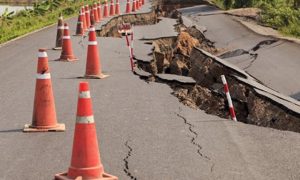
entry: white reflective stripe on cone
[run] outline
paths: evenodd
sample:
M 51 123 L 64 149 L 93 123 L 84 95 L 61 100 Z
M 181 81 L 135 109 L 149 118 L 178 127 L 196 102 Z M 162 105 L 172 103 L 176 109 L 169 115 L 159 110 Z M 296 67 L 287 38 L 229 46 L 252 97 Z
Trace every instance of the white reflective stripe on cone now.
M 79 93 L 79 98 L 91 98 L 90 91 L 82 91 L 80 92 Z
M 43 57 L 48 57 L 46 52 L 38 52 L 38 57 L 45 58 Z
M 65 26 L 64 29 L 69 29 L 69 27 L 67 26 Z
M 63 30 L 64 28 L 64 26 L 58 26 L 57 29 Z
M 70 39 L 70 36 L 63 36 L 63 39 Z
M 89 40 L 88 45 L 97 45 L 97 41 L 90 41 Z
M 42 74 L 37 73 L 36 76 L 37 79 L 51 79 L 51 77 L 50 73 L 46 73 Z
M 89 28 L 89 31 L 95 31 L 95 27 L 91 27 L 93 28 Z
M 83 124 L 95 123 L 94 122 L 94 116 L 93 115 L 91 116 L 77 116 L 76 119 L 76 123 Z

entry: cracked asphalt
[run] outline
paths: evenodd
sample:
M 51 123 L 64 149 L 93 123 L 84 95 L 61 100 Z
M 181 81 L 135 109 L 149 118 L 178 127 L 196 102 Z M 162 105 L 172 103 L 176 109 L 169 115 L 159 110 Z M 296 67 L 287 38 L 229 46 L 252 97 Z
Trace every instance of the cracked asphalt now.
M 206 30 L 204 34 L 209 40 L 213 41 L 217 48 L 223 48 L 228 51 L 233 51 L 238 49 L 247 52 L 262 42 L 270 40 L 271 41 L 277 41 L 277 42 L 262 46 L 254 52 L 258 55 L 255 58 L 249 53 L 240 54 L 239 56 L 229 57 L 225 58 L 225 60 L 234 64 L 248 72 L 251 75 L 269 87 L 286 95 L 294 98 L 300 100 L 300 90 L 299 71 L 300 63 L 299 59 L 300 53 L 300 44 L 285 41 L 259 35 L 251 31 L 235 20 L 235 17 L 223 14 L 222 11 L 218 10 L 214 7 L 205 5 L 195 6 L 196 7 L 184 8 L 179 10 L 185 18 L 187 18 L 200 27 L 202 27 Z
M 120 180 L 132 179 L 143 180 L 162 179 L 166 180 L 233 179 L 300 179 L 300 134 L 291 132 L 287 132 L 238 123 L 207 114 L 200 110 L 194 110 L 181 104 L 172 94 L 172 89 L 165 84 L 144 81 L 130 71 L 128 50 L 124 38 L 102 38 L 97 38 L 99 47 L 103 71 L 112 76 L 102 80 L 88 80 L 90 84 L 93 107 L 102 162 L 106 172 L 118 176 Z M 71 152 L 75 122 L 78 84 L 82 80 L 75 78 L 84 74 L 85 66 L 87 37 L 80 44 L 80 37 L 72 37 L 73 47 L 75 55 L 79 58 L 79 62 L 69 63 L 52 61 L 60 56 L 60 51 L 48 50 L 49 62 L 55 98 L 58 121 L 66 124 L 67 132 L 55 133 L 21 133 L 24 124 L 31 122 L 38 48 L 45 47 L 51 49 L 54 45 L 56 27 L 51 27 L 10 43 L 0 48 L 0 78 L 1 93 L 0 106 L 0 179 L 27 180 L 37 179 L 41 180 L 52 179 L 56 173 L 65 172 L 70 164 Z M 69 21 L 72 32 L 74 33 L 76 22 L 76 18 Z M 150 54 L 149 48 L 145 47 L 140 53 Z M 135 31 L 141 34 L 141 29 L 136 27 Z M 142 28 L 144 34 L 148 34 L 147 29 Z

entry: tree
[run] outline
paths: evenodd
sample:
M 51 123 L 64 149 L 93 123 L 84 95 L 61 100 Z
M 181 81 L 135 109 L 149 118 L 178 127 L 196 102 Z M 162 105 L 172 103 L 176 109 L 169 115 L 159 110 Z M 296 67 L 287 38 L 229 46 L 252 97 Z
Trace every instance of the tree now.
M 299 8 L 300 6 L 300 0 L 294 0 L 294 8 Z
M 233 1 L 234 0 L 224 0 L 223 4 L 226 9 L 230 9 L 232 7 Z
M 249 7 L 253 6 L 253 0 L 235 0 L 234 7 L 238 8 L 242 8 Z

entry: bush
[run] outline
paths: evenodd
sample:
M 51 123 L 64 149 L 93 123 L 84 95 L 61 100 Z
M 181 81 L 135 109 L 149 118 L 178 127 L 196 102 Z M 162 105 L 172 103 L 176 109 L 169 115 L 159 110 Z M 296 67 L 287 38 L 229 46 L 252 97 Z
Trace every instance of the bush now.
M 295 8 L 295 4 L 293 0 L 215 0 L 216 4 L 226 9 L 235 8 L 253 7 L 257 7 L 262 9 L 261 18 L 261 23 L 265 25 L 273 28 L 278 30 L 287 35 L 291 35 L 293 36 L 300 37 L 300 9 Z
M 61 12 L 65 17 L 69 17 L 75 15 L 83 3 L 88 3 L 93 1 L 91 0 L 86 1 L 82 0 L 81 1 L 75 0 L 46 0 L 39 3 L 35 4 L 33 10 L 29 9 L 21 11 L 15 14 L 11 14 L 11 12 L 8 12 L 1 16 L 0 17 L 0 43 L 2 43 L 27 33 L 46 26 L 57 22 L 57 18 Z

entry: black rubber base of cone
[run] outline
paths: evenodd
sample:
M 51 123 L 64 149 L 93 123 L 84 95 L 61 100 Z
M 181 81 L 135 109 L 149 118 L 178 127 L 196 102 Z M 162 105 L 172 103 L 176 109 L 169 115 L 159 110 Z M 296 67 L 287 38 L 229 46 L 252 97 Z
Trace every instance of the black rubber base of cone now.
M 65 124 L 57 124 L 57 126 L 56 127 L 44 129 L 45 128 L 37 128 L 29 124 L 25 124 L 23 131 L 24 132 L 61 132 L 65 131 Z

